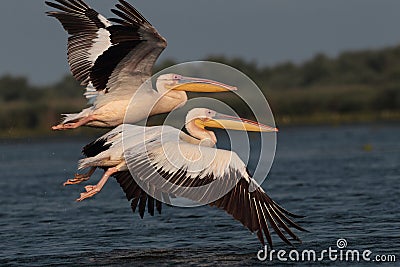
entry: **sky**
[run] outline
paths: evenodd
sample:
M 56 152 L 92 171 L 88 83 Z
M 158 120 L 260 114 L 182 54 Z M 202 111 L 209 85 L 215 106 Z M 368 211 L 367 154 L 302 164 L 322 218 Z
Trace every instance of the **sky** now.
M 324 53 L 333 57 L 342 51 L 365 49 L 375 49 L 400 44 L 400 1 L 396 0 L 296 0 L 161 0 L 128 0 L 147 18 L 168 41 L 168 46 L 159 60 L 170 58 L 182 62 L 203 59 L 209 55 L 224 55 L 230 57 L 240 57 L 249 61 L 255 61 L 262 66 L 269 66 L 288 61 L 299 63 L 311 58 L 318 53 Z M 66 56 L 66 40 L 67 36 L 56 19 L 45 16 L 44 12 L 50 9 L 40 0 L 1 0 L 0 5 L 1 14 L 0 19 L 0 76 L 7 74 L 27 76 L 32 83 L 40 85 L 50 84 L 59 80 L 69 72 Z M 85 0 L 89 5 L 107 17 L 111 16 L 110 10 L 117 0 Z

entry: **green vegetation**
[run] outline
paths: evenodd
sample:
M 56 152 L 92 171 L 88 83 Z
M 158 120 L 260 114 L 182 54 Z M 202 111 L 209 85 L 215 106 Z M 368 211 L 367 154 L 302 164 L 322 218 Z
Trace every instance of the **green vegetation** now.
M 347 52 L 340 55 L 336 58 L 329 58 L 320 54 L 304 64 L 297 65 L 290 63 L 286 63 L 271 67 L 258 66 L 255 62 L 248 62 L 241 59 L 230 59 L 213 55 L 205 60 L 224 63 L 240 70 L 254 80 L 263 91 L 269 101 L 278 125 L 291 124 L 342 123 L 364 121 L 393 120 L 400 120 L 400 46 L 374 51 Z M 83 88 L 69 75 L 56 84 L 40 88 L 30 85 L 26 78 L 20 77 L 2 76 L 0 80 L 0 138 L 39 135 L 51 135 L 50 127 L 60 121 L 60 114 L 79 111 L 86 105 L 86 101 L 82 96 Z M 174 60 L 168 60 L 157 66 L 157 70 L 174 64 Z M 69 131 L 69 134 L 92 134 L 91 130 L 85 130 Z M 233 105 L 239 101 L 232 96 L 228 101 Z

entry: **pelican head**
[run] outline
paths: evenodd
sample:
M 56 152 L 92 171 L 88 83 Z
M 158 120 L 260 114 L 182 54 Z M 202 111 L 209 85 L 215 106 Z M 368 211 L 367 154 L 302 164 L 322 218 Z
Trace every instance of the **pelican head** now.
M 161 94 L 163 91 L 174 90 L 178 91 L 197 92 L 203 92 L 207 93 L 216 92 L 221 92 L 234 91 L 238 88 L 226 84 L 211 80 L 207 79 L 187 77 L 180 75 L 171 73 L 169 74 L 164 74 L 158 77 L 157 82 L 157 89 Z
M 236 130 L 252 132 L 278 132 L 277 128 L 266 125 L 253 121 L 245 119 L 239 117 L 231 116 L 219 113 L 213 110 L 204 108 L 195 108 L 188 112 L 186 119 L 186 127 L 189 133 L 193 136 L 201 140 L 206 138 L 212 140 L 214 144 L 217 142 L 215 135 L 212 131 L 208 131 L 205 129 L 206 127 L 213 128 L 217 128 L 231 130 Z

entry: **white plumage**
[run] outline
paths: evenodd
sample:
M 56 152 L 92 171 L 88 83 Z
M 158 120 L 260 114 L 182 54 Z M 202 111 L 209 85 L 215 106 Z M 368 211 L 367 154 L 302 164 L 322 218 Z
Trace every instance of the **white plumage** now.
M 150 115 L 166 113 L 185 104 L 187 100 L 186 91 L 207 92 L 221 92 L 236 89 L 227 85 L 209 80 L 185 77 L 173 74 L 165 75 L 159 78 L 161 82 L 157 84 L 157 92 L 150 86 L 138 92 L 142 84 L 151 78 L 154 64 L 167 45 L 166 41 L 148 21 L 131 5 L 125 1 L 121 0 L 112 11 L 119 18 L 112 18 L 108 20 L 81 0 L 53 0 L 59 3 L 45 1 L 45 3 L 57 10 L 46 13 L 59 20 L 69 35 L 68 42 L 68 62 L 74 77 L 86 87 L 85 95 L 89 100 L 90 107 L 81 112 L 65 115 L 63 122 L 53 127 L 54 130 L 60 130 L 73 129 L 81 126 L 104 127 L 114 127 L 124 123 L 135 123 L 146 118 Z M 125 117 L 125 113 L 130 103 L 134 111 Z M 140 100 L 135 103 L 132 99 L 134 95 Z M 192 86 L 193 84 L 200 85 L 207 85 L 206 87 Z
M 286 243 L 291 244 L 285 233 L 295 240 L 301 241 L 288 226 L 301 230 L 305 230 L 288 218 L 297 216 L 287 211 L 274 202 L 248 173 L 245 165 L 235 152 L 215 148 L 216 138 L 213 132 L 205 129 L 207 127 L 266 132 L 274 132 L 278 129 L 250 121 L 221 114 L 208 109 L 195 109 L 189 112 L 186 121 L 186 128 L 190 135 L 170 126 L 162 126 L 146 127 L 131 125 L 121 125 L 85 147 L 83 151 L 87 157 L 80 161 L 79 168 L 92 168 L 88 175 L 84 175 L 85 179 L 89 178 L 94 168 L 98 167 L 105 168 L 106 172 L 98 184 L 94 186 L 85 186 L 87 192 L 82 193 L 78 201 L 91 197 L 100 191 L 109 177 L 114 175 L 129 199 L 134 211 L 139 204 L 139 212 L 143 217 L 145 205 L 144 200 L 156 198 L 159 208 L 161 202 L 172 196 L 183 197 L 199 203 L 219 207 L 225 210 L 252 231 L 257 233 L 258 238 L 264 244 L 264 236 L 272 246 L 272 241 L 269 230 L 270 226 Z M 79 183 L 82 177 L 76 177 L 67 183 Z M 154 200 L 148 203 L 148 207 L 154 209 Z

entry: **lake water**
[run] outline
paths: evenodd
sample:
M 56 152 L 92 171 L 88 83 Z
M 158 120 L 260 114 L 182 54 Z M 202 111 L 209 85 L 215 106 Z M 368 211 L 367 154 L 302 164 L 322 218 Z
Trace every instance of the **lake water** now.
M 58 265 L 115 266 L 167 266 L 171 265 L 194 266 L 249 266 L 270 265 L 269 261 L 259 262 L 256 255 L 261 247 L 256 237 L 224 212 L 210 207 L 184 208 L 164 207 L 162 215 L 146 216 L 142 221 L 137 214 L 132 214 L 130 206 L 116 181 L 111 179 L 101 193 L 92 199 L 79 203 L 74 201 L 82 190 L 83 186 L 62 187 L 62 183 L 74 174 L 82 146 L 90 140 L 69 138 L 64 140 L 47 140 L 3 141 L 0 146 L 0 266 L 54 266 Z M 347 240 L 347 249 L 372 251 L 371 259 L 376 255 L 395 255 L 398 265 L 400 261 L 400 128 L 399 124 L 381 125 L 376 124 L 332 127 L 294 127 L 282 128 L 278 135 L 277 153 L 270 174 L 262 186 L 269 195 L 284 207 L 295 213 L 307 216 L 298 222 L 311 232 L 306 233 L 298 232 L 303 242 L 291 249 L 274 235 L 274 250 L 285 249 L 288 253 L 292 249 L 321 251 L 330 247 L 337 249 L 336 242 L 340 237 Z M 339 263 L 326 260 L 318 265 L 336 265 Z M 274 263 L 284 264 L 275 258 Z M 360 265 L 371 265 L 361 261 Z

